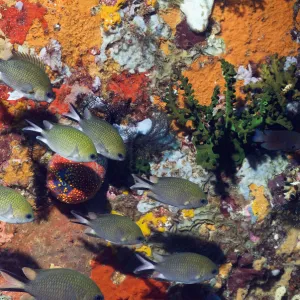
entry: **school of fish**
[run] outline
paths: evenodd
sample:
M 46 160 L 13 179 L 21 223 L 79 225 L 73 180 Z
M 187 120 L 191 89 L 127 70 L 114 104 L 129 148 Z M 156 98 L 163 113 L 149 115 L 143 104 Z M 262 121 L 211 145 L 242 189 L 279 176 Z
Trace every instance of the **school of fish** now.
M 82 117 L 73 105 L 70 105 L 70 112 L 64 115 L 76 122 L 77 126 L 70 126 L 59 124 L 53 124 L 46 120 L 43 121 L 44 129 L 27 119 L 29 126 L 22 129 L 25 131 L 32 131 L 40 134 L 36 138 L 48 147 L 52 151 L 71 161 L 78 162 L 88 162 L 95 161 L 98 155 L 117 161 L 123 161 L 126 157 L 126 145 L 117 130 L 109 123 L 96 117 L 86 108 Z M 0 271 L 6 282 L 0 286 L 0 290 L 7 291 L 22 291 L 30 294 L 22 296 L 22 300 L 36 299 L 41 300 L 100 300 L 104 298 L 99 287 L 89 278 L 75 270 L 65 269 L 34 270 L 24 267 L 23 272 L 28 279 L 26 283 L 20 281 L 5 271 Z M 0 68 L 1 80 L 14 90 L 15 95 L 22 96 L 38 101 L 44 101 L 50 103 L 55 97 L 50 80 L 41 61 L 33 56 L 14 52 L 11 58 L 5 61 L 0 59 Z M 207 257 L 194 253 L 176 253 L 164 257 L 157 263 L 140 255 L 136 255 L 141 264 L 133 273 L 138 274 L 144 271 L 152 270 L 152 278 L 169 281 L 174 283 L 191 284 L 210 280 L 218 274 L 218 266 Z M 181 209 L 202 207 L 208 204 L 207 195 L 200 186 L 186 179 L 170 177 L 162 177 L 153 182 L 133 174 L 135 183 L 130 189 L 135 190 L 148 190 L 147 196 L 163 204 L 170 205 Z M 139 245 L 147 242 L 139 226 L 128 217 L 112 214 L 97 214 L 90 212 L 88 216 L 83 216 L 79 213 L 72 211 L 75 220 L 70 221 L 86 226 L 85 234 L 111 243 L 115 245 L 126 246 Z M 30 204 L 20 193 L 9 187 L 0 186 L 0 221 L 11 223 L 24 223 L 34 221 L 34 213 Z M 252 141 L 262 143 L 262 147 L 268 150 L 294 151 L 300 148 L 300 134 L 292 131 L 273 131 L 269 130 L 264 132 L 256 131 Z

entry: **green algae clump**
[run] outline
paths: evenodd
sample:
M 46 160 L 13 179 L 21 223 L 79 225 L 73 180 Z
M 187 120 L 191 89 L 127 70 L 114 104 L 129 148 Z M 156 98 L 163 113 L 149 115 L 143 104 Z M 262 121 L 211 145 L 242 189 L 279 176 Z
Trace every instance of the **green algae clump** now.
M 294 129 L 292 123 L 286 116 L 286 106 L 289 101 L 298 100 L 299 92 L 296 88 L 297 79 L 295 75 L 296 68 L 294 64 L 284 71 L 285 58 L 280 58 L 273 56 L 267 64 L 261 66 L 261 80 L 256 83 L 252 83 L 244 87 L 247 102 L 241 105 L 237 99 L 235 87 L 237 73 L 233 65 L 223 59 L 220 60 L 224 78 L 226 83 L 224 94 L 220 94 L 220 86 L 215 86 L 210 106 L 202 106 L 194 96 L 194 90 L 186 77 L 179 75 L 179 79 L 174 88 L 174 83 L 170 84 L 163 100 L 166 104 L 166 110 L 170 118 L 174 120 L 177 127 L 189 135 L 197 151 L 197 163 L 206 169 L 211 170 L 221 169 L 234 171 L 237 167 L 241 165 L 246 155 L 251 149 L 251 139 L 256 128 L 263 130 L 275 125 L 290 130 Z M 176 88 L 183 90 L 183 107 L 178 104 L 178 97 Z

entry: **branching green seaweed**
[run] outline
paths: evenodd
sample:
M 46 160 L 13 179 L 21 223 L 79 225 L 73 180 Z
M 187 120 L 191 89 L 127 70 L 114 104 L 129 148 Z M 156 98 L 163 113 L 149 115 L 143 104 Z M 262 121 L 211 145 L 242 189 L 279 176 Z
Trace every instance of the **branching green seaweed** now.
M 262 65 L 261 72 L 261 81 L 247 85 L 244 90 L 247 94 L 247 105 L 240 110 L 237 106 L 237 101 L 235 93 L 236 73 L 233 65 L 222 59 L 221 64 L 224 78 L 226 83 L 223 101 L 220 97 L 220 88 L 218 85 L 214 90 L 210 106 L 203 106 L 195 99 L 193 87 L 184 76 L 180 75 L 178 87 L 183 91 L 184 107 L 179 107 L 177 93 L 173 88 L 174 84 L 170 84 L 164 99 L 168 115 L 174 120 L 179 128 L 191 135 L 193 143 L 197 150 L 197 163 L 201 165 L 206 169 L 213 170 L 225 163 L 231 164 L 231 168 L 235 168 L 241 164 L 249 147 L 251 138 L 256 128 L 259 127 L 262 129 L 268 128 L 273 125 L 279 125 L 289 130 L 293 127 L 291 122 L 285 115 L 286 105 L 288 101 L 300 99 L 299 91 L 295 87 L 298 79 L 293 76 L 296 69 L 293 65 L 286 71 L 284 71 L 284 58 L 280 59 L 276 56 L 272 56 L 269 64 Z M 187 126 L 188 121 L 192 122 L 192 126 Z

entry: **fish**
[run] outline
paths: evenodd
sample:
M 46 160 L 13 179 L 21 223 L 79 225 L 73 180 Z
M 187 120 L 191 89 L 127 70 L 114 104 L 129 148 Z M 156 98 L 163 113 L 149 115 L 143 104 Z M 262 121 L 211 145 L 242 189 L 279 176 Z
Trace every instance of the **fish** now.
M 77 213 L 75 211 L 71 211 L 72 215 L 78 220 L 74 222 L 86 225 L 90 227 L 83 232 L 89 236 L 101 238 L 113 244 L 120 245 L 137 245 L 141 244 L 146 240 L 139 226 L 128 217 L 119 215 L 111 214 L 106 214 L 96 215 L 92 213 L 89 214 L 89 219 L 81 216 Z
M 71 126 L 58 124 L 53 124 L 45 120 L 44 119 L 43 123 L 45 130 L 39 127 L 33 123 L 28 120 L 25 121 L 31 125 L 22 129 L 25 131 L 34 131 L 42 134 L 36 138 L 48 146 L 50 149 L 66 159 L 76 162 L 89 162 L 97 160 L 97 152 L 94 144 L 90 138 L 85 134 L 79 130 Z
M 201 282 L 209 280 L 215 277 L 218 273 L 218 266 L 212 261 L 208 258 L 204 256 L 195 253 L 186 252 L 182 253 L 178 253 L 167 256 L 161 257 L 161 261 L 156 263 L 150 260 L 144 258 L 140 255 L 136 254 L 137 257 L 142 264 L 141 266 L 137 267 L 134 271 L 135 274 L 139 273 L 142 271 L 146 271 L 150 270 L 154 271 L 151 277 L 155 279 L 160 279 L 172 282 L 187 284 L 201 283 Z
M 122 138 L 117 129 L 115 128 L 109 123 L 92 115 L 90 111 L 86 108 L 84 111 L 83 119 L 80 115 L 76 110 L 74 106 L 70 105 L 70 112 L 63 115 L 69 118 L 78 122 L 78 128 L 90 137 L 93 141 L 96 147 L 98 153 L 110 159 L 119 161 L 123 161 L 126 156 L 126 147 Z
M 54 100 L 56 96 L 52 88 L 51 82 L 45 70 L 45 66 L 40 59 L 34 56 L 28 54 L 13 52 L 12 56 L 7 60 L 0 60 L 0 78 L 3 82 L 14 90 L 14 91 L 10 96 L 9 100 L 16 100 L 24 96 L 25 97 L 33 100 L 40 101 L 44 101 L 50 103 Z
M 0 185 L 0 221 L 16 224 L 19 223 L 26 223 L 34 221 L 34 215 L 33 210 L 31 206 L 24 196 L 17 192 L 13 189 L 6 187 Z
M 267 150 L 280 151 L 293 152 L 300 149 L 300 133 L 294 131 L 280 130 L 266 130 L 264 131 L 256 130 L 254 135 L 253 138 L 253 142 L 262 143 L 261 146 L 262 147 Z
M 159 177 L 156 183 L 147 180 L 140 177 L 136 175 L 132 174 L 135 181 L 135 184 L 130 188 L 136 190 L 143 189 L 148 190 L 147 196 L 155 200 L 165 204 L 174 206 L 180 208 L 196 208 L 201 207 L 208 204 L 207 197 L 203 190 L 196 184 L 188 180 L 180 178 L 170 177 Z
M 93 280 L 77 271 L 63 268 L 47 269 L 34 270 L 30 268 L 25 267 L 21 269 L 28 280 L 30 281 L 24 283 L 14 277 L 1 270 L 1 274 L 6 281 L 6 283 L 0 285 L 0 290 L 5 291 L 18 291 L 25 292 L 31 295 L 24 295 L 19 299 L 24 300 L 100 300 L 104 299 L 102 292 Z

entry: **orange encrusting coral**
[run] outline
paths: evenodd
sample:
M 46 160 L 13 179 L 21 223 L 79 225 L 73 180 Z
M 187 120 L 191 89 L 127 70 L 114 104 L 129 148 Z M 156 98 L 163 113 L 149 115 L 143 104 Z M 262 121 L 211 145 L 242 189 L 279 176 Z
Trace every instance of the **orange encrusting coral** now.
M 149 279 L 143 279 L 130 275 L 126 275 L 126 278 L 118 285 L 113 283 L 112 278 L 115 272 L 114 268 L 108 265 L 101 264 L 95 261 L 91 261 L 92 268 L 91 277 L 99 286 L 106 300 L 137 300 L 154 299 L 158 299 L 162 300 L 167 299 L 167 295 L 166 291 L 169 284 Z
M 23 44 L 26 38 L 27 34 L 33 23 L 35 19 L 39 20 L 41 25 L 44 32 L 48 29 L 47 23 L 44 17 L 47 11 L 47 9 L 39 4 L 34 4 L 29 2 L 25 0 L 22 1 L 23 7 L 20 12 L 15 6 L 7 7 L 5 1 L 0 0 L 0 14 L 3 16 L 0 20 L 0 28 L 6 36 L 10 38 L 10 42 L 13 43 Z
M 71 92 L 71 87 L 65 84 L 64 84 L 58 89 L 54 89 L 55 94 L 56 92 L 56 97 L 54 101 L 49 105 L 48 110 L 52 113 L 56 114 L 61 114 L 69 112 L 69 103 L 67 103 L 64 101 L 67 95 L 69 95 Z
M 20 142 L 15 140 L 11 142 L 10 146 L 11 150 L 11 154 L 9 160 L 4 164 L 2 173 L 0 175 L 0 179 L 2 179 L 4 184 L 10 186 L 16 185 L 23 187 L 27 187 L 32 180 L 34 175 L 32 161 L 30 157 L 29 149 L 21 144 Z
M 98 5 L 98 0 L 87 0 L 83 1 L 77 0 L 58 0 L 54 1 L 42 0 L 38 1 L 49 10 L 45 18 L 48 24 L 48 36 L 58 41 L 62 47 L 62 57 L 63 61 L 73 68 L 83 56 L 90 56 L 94 58 L 89 50 L 95 47 L 99 48 L 101 44 L 101 34 L 100 30 L 101 18 L 99 15 L 92 16 L 90 11 L 92 7 Z M 45 35 L 41 35 L 41 25 L 36 21 L 30 30 L 26 40 L 29 45 L 33 45 L 39 50 L 46 45 Z M 29 0 L 32 2 L 39 2 L 35 0 Z
M 251 194 L 254 198 L 253 202 L 252 203 L 252 209 L 253 213 L 258 219 L 258 221 L 262 221 L 268 214 L 270 210 L 270 205 L 267 199 L 264 194 L 264 187 L 262 186 L 256 186 L 255 184 L 251 184 L 249 187 L 251 192 Z
M 145 73 L 131 74 L 125 71 L 120 74 L 114 74 L 111 79 L 107 86 L 108 90 L 114 93 L 113 101 L 121 101 L 130 99 L 133 103 L 139 100 L 142 102 L 147 100 L 148 97 L 147 92 L 147 87 L 149 82 L 148 78 Z
M 265 57 L 277 53 L 281 56 L 293 55 L 297 55 L 297 43 L 293 42 L 290 35 L 290 31 L 293 27 L 293 1 L 271 0 L 267 0 L 257 3 L 253 1 L 243 0 L 227 0 L 223 8 L 224 1 L 218 1 L 216 3 L 211 17 L 221 24 L 221 32 L 220 37 L 224 39 L 226 46 L 226 52 L 221 56 L 237 67 L 241 65 L 247 66 L 250 61 L 257 63 L 263 61 Z M 201 56 L 183 73 L 192 84 L 195 91 L 195 95 L 201 104 L 210 105 L 213 90 L 216 84 L 224 85 L 220 64 L 217 58 L 212 60 L 206 56 Z M 179 8 L 175 8 L 161 14 L 166 22 L 170 25 L 173 31 L 178 23 L 178 17 Z

